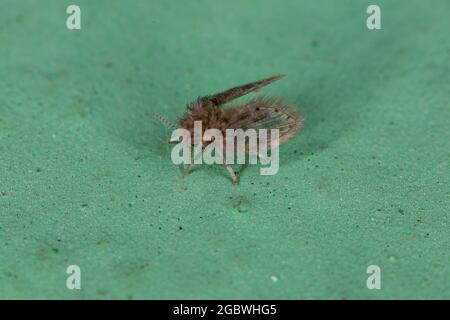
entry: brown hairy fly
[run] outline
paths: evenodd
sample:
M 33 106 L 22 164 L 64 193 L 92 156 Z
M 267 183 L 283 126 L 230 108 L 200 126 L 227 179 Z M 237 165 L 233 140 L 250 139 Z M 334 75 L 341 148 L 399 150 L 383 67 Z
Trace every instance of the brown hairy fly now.
M 254 82 L 235 87 L 216 94 L 201 97 L 187 105 L 187 112 L 179 121 L 177 126 L 159 114 L 149 113 L 170 129 L 184 128 L 191 133 L 191 141 L 194 141 L 194 121 L 202 121 L 202 125 L 204 132 L 208 129 L 219 129 L 225 137 L 225 129 L 254 129 L 257 131 L 260 129 L 279 129 L 279 140 L 278 144 L 284 143 L 294 136 L 303 123 L 303 117 L 296 112 L 294 108 L 285 103 L 282 99 L 263 96 L 258 96 L 242 104 L 235 105 L 228 108 L 223 108 L 224 105 L 231 101 L 263 87 L 284 77 L 284 75 L 277 75 Z M 226 162 L 224 157 L 224 163 L 231 176 L 233 184 L 238 184 L 237 174 L 233 169 L 230 164 Z M 193 160 L 190 164 L 185 167 L 184 176 L 188 175 L 195 160 Z M 204 149 L 211 141 L 202 141 L 202 149 Z M 201 152 L 192 158 L 196 159 L 201 156 Z

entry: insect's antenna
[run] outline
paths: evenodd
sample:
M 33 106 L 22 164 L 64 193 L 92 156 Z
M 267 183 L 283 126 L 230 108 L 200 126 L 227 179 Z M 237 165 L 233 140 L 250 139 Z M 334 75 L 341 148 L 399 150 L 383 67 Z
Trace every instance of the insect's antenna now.
M 147 112 L 144 114 L 158 120 L 166 127 L 173 130 L 178 129 L 178 126 L 177 126 L 173 123 L 163 116 L 157 113 L 151 112 Z
M 277 80 L 281 79 L 285 75 L 278 75 L 262 79 L 262 80 L 235 87 L 222 92 L 216 94 L 203 97 L 199 99 L 198 103 L 207 103 L 209 102 L 216 106 L 219 106 L 249 93 L 253 91 L 257 90 L 264 86 L 266 86 Z

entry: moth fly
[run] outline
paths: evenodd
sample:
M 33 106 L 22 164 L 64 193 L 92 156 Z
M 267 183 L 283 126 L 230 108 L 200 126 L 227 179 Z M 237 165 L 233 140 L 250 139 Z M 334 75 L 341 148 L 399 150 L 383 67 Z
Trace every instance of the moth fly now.
M 201 121 L 204 130 L 211 129 L 216 129 L 223 133 L 224 137 L 226 129 L 241 129 L 245 130 L 252 129 L 258 131 L 265 128 L 268 131 L 275 129 L 279 129 L 279 139 L 276 145 L 283 143 L 292 138 L 303 124 L 303 117 L 298 114 L 295 109 L 288 105 L 280 99 L 266 96 L 257 96 L 244 103 L 235 105 L 228 108 L 223 108 L 225 104 L 231 101 L 270 84 L 284 77 L 284 75 L 277 75 L 254 82 L 235 87 L 216 94 L 201 97 L 187 105 L 187 111 L 183 117 L 178 121 L 178 126 L 172 123 L 163 116 L 153 113 L 148 113 L 156 118 L 169 129 L 182 128 L 190 132 L 191 138 L 191 145 L 194 146 L 194 121 Z M 225 159 L 225 150 L 222 150 L 223 163 L 230 174 L 233 184 L 238 184 L 237 174 Z M 185 167 L 184 176 L 188 175 L 196 158 L 201 157 L 201 152 L 193 156 L 193 160 Z M 206 146 L 213 142 L 201 139 L 201 150 L 204 150 Z M 268 138 L 268 149 L 272 149 L 275 145 Z M 249 153 L 247 144 L 244 152 Z M 262 155 L 259 152 L 258 156 L 262 159 Z

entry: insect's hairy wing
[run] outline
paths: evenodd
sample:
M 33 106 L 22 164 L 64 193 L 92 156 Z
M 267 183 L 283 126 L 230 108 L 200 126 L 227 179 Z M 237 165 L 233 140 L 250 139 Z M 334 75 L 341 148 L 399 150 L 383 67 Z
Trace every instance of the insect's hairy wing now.
M 235 87 L 219 93 L 199 98 L 198 103 L 205 105 L 211 104 L 215 106 L 219 106 L 231 101 L 258 89 L 282 78 L 285 75 L 278 75 L 263 79 L 258 81 Z
M 234 108 L 234 116 L 230 118 L 230 123 L 229 127 L 235 129 L 241 128 L 245 130 L 252 128 L 256 130 L 263 129 L 279 129 L 279 143 L 283 143 L 293 136 L 302 125 L 303 119 L 295 110 L 284 103 L 280 100 L 266 97 L 257 97 L 244 105 Z M 268 135 L 268 140 L 270 143 L 270 135 Z

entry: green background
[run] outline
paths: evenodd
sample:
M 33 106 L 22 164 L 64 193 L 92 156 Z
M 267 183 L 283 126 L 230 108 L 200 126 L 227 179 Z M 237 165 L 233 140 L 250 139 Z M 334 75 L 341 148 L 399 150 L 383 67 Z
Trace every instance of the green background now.
M 167 299 L 279 299 L 339 299 L 450 298 L 449 246 L 450 150 L 449 65 L 450 1 L 198 1 L 0 1 L 0 298 Z M 299 134 L 280 148 L 280 170 L 276 176 L 259 176 L 259 166 L 239 167 L 240 185 L 234 187 L 224 167 L 199 165 L 186 179 L 170 159 L 170 146 L 163 142 L 171 133 L 144 113 L 156 110 L 174 121 L 184 113 L 186 103 L 198 97 L 279 73 L 288 74 L 284 79 L 260 91 L 287 99 L 307 118 Z M 66 7 L 74 2 L 82 8 L 82 30 L 69 32 L 66 27 Z M 366 26 L 366 6 L 376 2 L 382 9 L 382 29 L 370 31 Z M 66 289 L 66 268 L 73 264 L 81 266 L 81 290 Z M 366 268 L 374 263 L 382 268 L 381 290 L 368 290 Z

